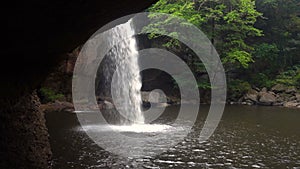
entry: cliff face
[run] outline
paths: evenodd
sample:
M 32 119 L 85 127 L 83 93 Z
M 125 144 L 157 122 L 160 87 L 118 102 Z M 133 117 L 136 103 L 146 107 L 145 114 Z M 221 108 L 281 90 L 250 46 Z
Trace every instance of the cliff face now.
M 1 66 L 2 78 L 0 86 L 0 92 L 1 96 L 0 105 L 1 109 L 0 120 L 1 127 L 0 154 L 1 161 L 0 168 L 48 168 L 48 163 L 51 153 L 48 138 L 48 134 L 45 125 L 44 115 L 40 112 L 38 108 L 40 104 L 34 89 L 38 88 L 50 71 L 60 62 L 65 58 L 63 56 L 85 42 L 95 31 L 108 22 L 122 16 L 141 11 L 151 5 L 156 0 L 132 0 L 128 1 L 118 0 L 105 1 L 95 0 L 82 0 L 34 1 L 15 2 L 3 4 L 1 12 L 3 18 L 2 25 L 4 28 L 4 40 L 5 44 L 2 48 L 1 60 Z
M 3 23 L 5 31 L 4 38 L 5 46 L 2 46 L 2 53 L 1 70 L 3 74 L 0 91 L 2 96 L 9 99 L 13 96 L 19 96 L 24 93 L 24 90 L 30 91 L 38 86 L 52 68 L 61 60 L 66 53 L 70 52 L 80 45 L 84 44 L 87 39 L 97 30 L 106 23 L 122 16 L 142 11 L 157 0 L 144 0 L 146 1 L 136 0 L 125 1 L 119 0 L 104 1 L 94 0 L 72 0 L 74 1 L 63 0 L 59 1 L 33 1 L 6 5 L 4 10 L 2 10 L 5 23 Z
M 7 112 L 1 112 L 0 116 L 1 118 L 1 132 L 3 139 L 1 139 L 1 161 L 1 168 L 47 168 L 51 154 L 50 146 L 48 138 L 48 131 L 46 127 L 45 122 L 44 113 L 39 109 L 40 105 L 39 99 L 35 91 L 21 97 L 16 104 L 11 107 L 11 111 Z

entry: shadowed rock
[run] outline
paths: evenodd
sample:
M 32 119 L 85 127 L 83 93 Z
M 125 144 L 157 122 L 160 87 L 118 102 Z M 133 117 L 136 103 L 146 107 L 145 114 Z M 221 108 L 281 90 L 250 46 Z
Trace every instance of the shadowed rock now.
M 1 53 L 2 63 L 1 67 L 2 77 L 0 88 L 1 99 L 0 102 L 1 111 L 0 118 L 1 127 L 0 132 L 2 133 L 0 143 L 1 147 L 0 154 L 1 161 L 0 168 L 46 168 L 50 167 L 48 164 L 51 154 L 44 117 L 38 108 L 40 104 L 33 90 L 39 87 L 50 71 L 62 60 L 66 54 L 85 42 L 93 33 L 106 23 L 122 16 L 142 11 L 151 5 L 156 0 L 146 0 L 148 1 L 134 0 L 127 1 L 117 0 L 108 1 L 92 0 L 86 1 L 84 0 L 62 0 L 58 1 L 30 1 L 6 3 L 1 6 L 5 9 L 1 10 L 3 18 L 2 23 L 4 30 L 4 40 L 5 44 Z

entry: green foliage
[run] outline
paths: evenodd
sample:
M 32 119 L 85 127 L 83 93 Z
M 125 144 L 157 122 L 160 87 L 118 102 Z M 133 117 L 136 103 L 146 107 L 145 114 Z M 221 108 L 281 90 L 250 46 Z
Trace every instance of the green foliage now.
M 41 88 L 39 91 L 40 95 L 41 93 L 41 98 L 42 102 L 46 103 L 49 102 L 54 102 L 55 100 L 59 100 L 63 98 L 64 96 L 63 94 L 59 94 L 52 90 L 53 89 L 47 88 Z
M 254 54 L 255 58 L 260 59 L 263 61 L 274 61 L 272 62 L 276 61 L 277 58 L 278 60 L 278 54 L 279 50 L 277 46 L 275 46 L 277 45 L 273 43 L 271 44 L 266 43 L 262 43 L 258 45 L 255 45 L 255 47 Z
M 261 87 L 266 87 L 270 89 L 272 87 L 276 84 L 282 84 L 286 86 L 295 86 L 299 88 L 300 86 L 300 66 L 298 65 L 299 66 L 294 66 L 291 68 L 281 73 L 273 78 L 270 78 L 270 75 L 269 75 L 262 73 L 254 74 L 250 80 L 251 84 L 252 84 L 258 87 L 263 88 Z
M 275 84 L 274 80 L 269 79 L 269 78 L 266 74 L 262 73 L 259 73 L 255 75 L 254 76 L 251 81 L 252 84 L 260 88 L 266 87 L 270 89 L 270 88 L 274 86 Z
M 257 3 L 257 7 L 260 12 L 264 13 L 264 17 L 260 19 L 256 25 L 260 28 L 264 30 L 265 37 L 261 40 L 267 43 L 275 43 L 278 49 L 279 56 L 276 61 L 279 62 L 278 66 L 283 69 L 287 69 L 288 67 L 293 66 L 297 61 L 299 64 L 300 42 L 300 15 L 299 17 L 300 9 L 300 5 L 299 0 L 256 0 Z
M 200 81 L 202 82 L 198 82 L 197 85 L 199 89 L 205 89 L 203 90 L 207 89 L 211 89 L 212 88 L 210 83 L 207 81 Z
M 228 98 L 235 101 L 238 101 L 233 99 L 238 99 L 242 97 L 245 94 L 251 89 L 251 85 L 247 82 L 242 80 L 235 79 L 228 82 Z
M 277 82 L 275 83 L 283 84 L 287 86 L 295 86 L 299 88 L 300 86 L 299 84 L 300 80 L 300 66 L 295 66 L 290 69 L 284 72 L 283 72 L 277 76 L 275 81 Z
M 178 19 L 174 17 L 180 17 L 191 23 L 206 33 L 216 47 L 225 64 L 228 64 L 231 70 L 233 66 L 239 68 L 239 67 L 248 68 L 249 63 L 253 62 L 252 56 L 252 52 L 253 47 L 245 41 L 250 37 L 262 36 L 262 32 L 258 29 L 254 27 L 257 17 L 261 16 L 261 13 L 257 12 L 255 8 L 255 2 L 252 0 L 226 1 L 218 0 L 196 0 L 192 1 L 186 0 L 160 0 L 148 10 L 152 12 L 171 14 L 174 16 L 167 17 L 162 19 L 158 15 L 154 14 L 149 15 L 150 20 L 157 21 L 144 28 L 144 30 L 153 31 L 154 33 L 149 35 L 150 38 L 155 38 L 159 37 L 159 33 L 164 33 L 176 39 L 180 35 L 176 32 L 166 32 L 166 28 L 178 23 Z M 179 44 L 173 41 L 172 41 L 165 44 L 164 46 L 170 48 Z M 190 26 L 189 24 L 183 23 L 183 26 Z M 193 42 L 193 39 L 189 40 Z
M 300 70 L 297 75 L 295 77 L 295 85 L 299 90 L 300 88 Z
M 150 21 L 157 21 L 143 29 L 155 32 L 149 35 L 150 39 L 161 38 L 159 34 L 163 33 L 175 39 L 165 43 L 164 47 L 169 48 L 174 48 L 179 51 L 184 51 L 182 45 L 178 42 L 177 38 L 181 36 L 178 32 L 166 32 L 166 28 L 171 27 L 175 24 L 178 24 L 176 17 L 180 17 L 191 23 L 202 30 L 208 37 L 216 48 L 227 72 L 231 72 L 238 78 L 242 78 L 254 85 L 261 88 L 264 87 L 270 88 L 276 84 L 283 84 L 289 86 L 296 86 L 300 89 L 300 75 L 299 66 L 294 66 L 300 64 L 300 5 L 299 0 L 192 0 L 160 0 L 148 10 L 154 12 L 172 14 L 173 16 L 164 18 L 160 18 L 154 14 L 149 15 Z M 234 80 L 229 82 L 229 92 L 237 98 L 251 86 L 245 81 Z M 203 64 L 192 60 L 189 65 L 195 74 L 201 76 L 205 70 Z M 208 82 L 200 81 L 201 77 L 196 77 L 199 82 L 198 87 L 202 89 L 210 89 L 211 87 Z M 188 27 L 192 24 L 183 23 L 180 25 Z M 188 41 L 197 42 L 197 39 L 189 39 Z M 183 75 L 182 81 L 185 80 Z
M 239 51 L 238 49 L 235 49 L 231 50 L 228 54 L 227 52 L 227 57 L 223 59 L 223 63 L 228 63 L 239 64 L 244 68 L 248 68 L 250 62 L 254 62 L 253 61 L 251 54 L 245 51 Z

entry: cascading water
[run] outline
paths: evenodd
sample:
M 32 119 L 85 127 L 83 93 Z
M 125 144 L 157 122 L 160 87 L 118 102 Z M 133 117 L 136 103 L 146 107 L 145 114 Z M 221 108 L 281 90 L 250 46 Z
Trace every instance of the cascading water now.
M 132 124 L 144 124 L 144 118 L 143 114 L 141 110 L 142 101 L 141 94 L 140 90 L 142 86 L 138 61 L 138 55 L 139 57 L 135 36 L 134 38 L 135 32 L 133 26 L 133 21 L 130 19 L 129 21 L 123 24 L 116 26 L 113 30 L 109 41 L 116 46 L 111 50 L 111 59 L 114 63 L 116 69 L 113 78 L 111 85 L 111 92 L 113 99 L 113 101 L 118 111 L 124 118 L 121 118 L 121 124 L 125 125 Z M 131 37 L 128 39 L 126 38 Z

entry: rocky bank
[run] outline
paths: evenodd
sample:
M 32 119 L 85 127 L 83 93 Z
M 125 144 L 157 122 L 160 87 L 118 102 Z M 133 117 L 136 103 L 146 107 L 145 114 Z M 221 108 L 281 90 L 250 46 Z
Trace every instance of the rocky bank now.
M 296 108 L 300 108 L 300 94 L 299 90 L 296 89 L 298 88 L 282 85 L 283 84 L 278 84 L 274 86 L 269 90 L 267 88 L 257 89 L 259 88 L 254 88 L 249 91 L 238 101 L 238 103 L 250 105 L 255 105 L 274 106 L 282 106 L 292 108 L 290 107 Z

